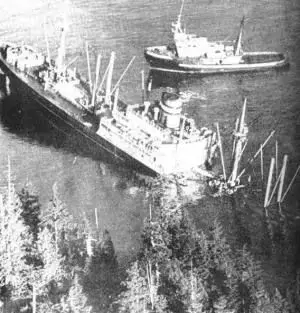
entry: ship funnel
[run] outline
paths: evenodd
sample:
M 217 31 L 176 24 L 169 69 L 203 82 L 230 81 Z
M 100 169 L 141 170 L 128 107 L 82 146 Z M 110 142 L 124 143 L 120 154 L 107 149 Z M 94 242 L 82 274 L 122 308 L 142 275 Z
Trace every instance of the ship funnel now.
M 177 93 L 163 92 L 161 102 L 161 109 L 162 109 L 160 121 L 164 125 L 169 128 L 176 129 L 180 127 L 180 120 L 182 109 L 182 101 L 180 97 L 179 97 Z

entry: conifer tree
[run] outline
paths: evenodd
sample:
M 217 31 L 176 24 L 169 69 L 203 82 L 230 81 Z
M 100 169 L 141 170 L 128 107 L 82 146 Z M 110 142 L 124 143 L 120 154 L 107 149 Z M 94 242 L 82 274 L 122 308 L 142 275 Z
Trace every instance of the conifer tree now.
M 78 266 L 83 268 L 86 256 L 84 244 L 84 234 L 80 230 L 79 224 L 75 222 L 72 216 L 67 209 L 60 199 L 59 196 L 57 184 L 56 183 L 53 185 L 52 192 L 53 190 L 52 198 L 42 219 L 41 226 L 49 229 L 53 234 L 53 239 L 55 243 L 55 247 L 56 251 L 62 255 L 66 260 L 65 265 L 69 267 L 69 271 L 72 271 L 72 267 L 78 267 Z
M 264 285 L 262 280 L 263 274 L 260 264 L 256 262 L 250 252 L 244 246 L 242 250 L 238 252 L 236 256 L 235 255 L 236 261 L 236 266 L 238 274 L 239 280 L 239 298 L 242 304 L 244 310 L 252 310 L 256 307 L 257 303 L 257 296 L 261 291 L 265 289 Z
M 261 290 L 258 299 L 256 306 L 253 308 L 251 312 L 256 313 L 287 313 L 291 312 L 291 311 L 286 300 L 284 299 L 276 287 L 274 294 L 271 297 L 265 290 Z
M 8 196 L 4 203 L 1 195 L 0 200 L 0 204 L 1 216 L 0 221 L 1 225 L 0 256 L 0 272 L 1 280 L 0 285 L 5 288 L 9 287 L 11 288 L 12 298 L 15 299 L 26 297 L 28 294 L 27 282 L 32 268 L 26 264 L 27 247 L 32 241 L 28 227 L 24 225 L 21 215 L 21 205 L 16 194 L 11 186 L 8 191 Z
M 126 290 L 121 293 L 118 303 L 119 308 L 118 312 L 127 313 L 168 313 L 166 299 L 162 295 L 158 295 L 158 287 L 156 283 L 154 286 L 154 281 L 150 282 L 149 271 L 147 276 L 147 270 L 141 269 L 138 261 L 135 261 L 131 267 L 128 271 L 128 277 L 124 283 Z
M 48 288 L 49 284 L 53 282 L 57 283 L 68 276 L 68 274 L 65 270 L 62 257 L 56 250 L 56 246 L 55 242 L 54 235 L 48 228 L 44 228 L 39 234 L 37 245 L 37 254 L 41 261 L 42 265 L 34 267 L 34 268 L 30 277 L 30 284 L 32 287 L 32 299 L 33 313 L 36 312 L 38 297 L 44 295 L 48 293 Z
M 65 302 L 69 308 L 70 312 L 75 313 L 87 313 L 91 312 L 92 308 L 86 304 L 88 300 L 87 298 L 83 291 L 83 287 L 80 283 L 78 274 L 76 274 L 75 277 L 73 284 L 70 289 L 68 297 Z
M 6 196 L 0 195 L 0 275 L 1 278 L 0 283 L 1 290 L 10 290 L 12 299 L 26 298 L 30 292 L 28 288 L 28 282 L 32 267 L 26 263 L 27 249 L 32 242 L 32 237 L 29 231 L 29 227 L 25 225 L 22 216 L 22 206 L 11 179 L 10 159 L 8 162 L 8 172 Z
M 25 225 L 29 226 L 30 231 L 32 234 L 35 241 L 37 240 L 38 233 L 41 220 L 40 221 L 41 208 L 38 196 L 36 196 L 33 192 L 29 190 L 29 185 L 27 184 L 21 191 L 18 195 L 22 204 L 22 213 L 21 215 L 24 221 Z
M 213 255 L 214 262 L 218 268 L 218 269 L 226 271 L 228 268 L 228 261 L 232 258 L 231 249 L 225 238 L 222 226 L 221 225 L 217 220 L 215 220 L 211 231 L 212 238 L 211 251 Z
M 52 198 L 44 215 L 42 221 L 43 225 L 49 228 L 53 229 L 56 249 L 58 252 L 59 246 L 59 242 L 63 242 L 65 238 L 65 232 L 69 229 L 73 222 L 72 216 L 69 213 L 59 198 L 58 189 L 56 182 L 52 188 L 53 193 L 52 194 Z
M 118 302 L 119 306 L 119 312 L 126 313 L 139 313 L 150 312 L 148 308 L 150 301 L 149 292 L 146 279 L 144 275 L 141 275 L 138 262 L 136 260 L 128 271 L 128 277 L 124 283 L 127 290 L 121 294 L 120 298 Z
M 37 301 L 39 301 L 39 296 L 47 294 L 47 288 L 48 284 L 54 281 L 58 281 L 66 275 L 63 265 L 63 259 L 56 250 L 55 235 L 51 228 L 43 227 L 37 235 L 37 242 L 34 241 L 32 232 L 30 230 L 29 226 L 25 225 L 24 221 L 22 204 L 19 197 L 15 191 L 10 179 L 10 166 L 9 168 L 7 195 L 3 202 L 3 196 L 0 197 L 0 209 L 1 213 L 0 218 L 0 233 L 1 237 L 0 246 L 0 255 L 1 287 L 9 287 L 11 290 L 11 296 L 12 300 L 18 300 L 26 298 L 32 298 L 33 313 L 35 313 L 37 308 Z M 31 259 L 39 260 L 39 262 L 27 262 Z
M 208 294 L 206 291 L 205 286 L 204 286 L 201 278 L 194 272 L 192 264 L 191 263 L 191 268 L 189 276 L 189 277 L 186 278 L 189 280 L 189 293 L 185 300 L 186 304 L 186 308 L 187 313 L 202 313 L 206 312 L 207 305 L 208 299 Z

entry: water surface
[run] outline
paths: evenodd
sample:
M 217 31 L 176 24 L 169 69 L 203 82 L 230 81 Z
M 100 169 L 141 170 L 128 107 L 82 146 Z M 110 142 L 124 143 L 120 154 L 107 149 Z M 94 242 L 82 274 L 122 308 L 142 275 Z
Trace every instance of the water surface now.
M 246 96 L 248 100 L 249 142 L 244 161 L 253 154 L 271 130 L 275 129 L 279 147 L 279 160 L 286 152 L 290 157 L 288 177 L 292 175 L 299 163 L 300 144 L 299 133 L 300 64 L 299 59 L 300 39 L 300 3 L 296 0 L 255 0 L 251 1 L 207 0 L 186 0 L 183 12 L 184 24 L 189 31 L 214 39 L 235 39 L 239 26 L 239 22 L 244 14 L 247 18 L 244 38 L 244 50 L 270 50 L 288 52 L 291 65 L 288 71 L 271 71 L 266 73 L 213 76 L 198 78 L 161 77 L 152 83 L 155 88 L 151 97 L 159 97 L 161 84 L 177 84 L 181 91 L 190 91 L 198 94 L 199 98 L 191 101 L 184 109 L 195 118 L 197 125 L 214 127 L 215 121 L 220 123 L 227 164 L 231 151 L 231 134 L 235 120 Z M 5 181 L 4 173 L 9 155 L 17 188 L 21 188 L 27 180 L 31 181 L 40 197 L 42 204 L 46 205 L 50 197 L 52 184 L 57 181 L 62 200 L 77 218 L 84 210 L 92 220 L 94 208 L 98 208 L 100 228 L 110 230 L 119 258 L 130 258 L 138 247 L 139 237 L 142 221 L 149 214 L 144 201 L 145 195 L 142 191 L 131 195 L 129 187 L 119 188 L 124 179 L 122 172 L 118 168 L 72 150 L 72 144 L 64 141 L 47 129 L 30 129 L 30 117 L 22 124 L 0 122 L 0 154 L 1 182 Z M 94 70 L 98 52 L 103 55 L 102 70 L 103 72 L 111 51 L 116 51 L 117 55 L 113 79 L 115 83 L 134 54 L 136 60 L 121 84 L 120 97 L 128 103 L 137 103 L 141 97 L 141 69 L 149 70 L 143 56 L 143 49 L 148 46 L 168 43 L 171 39 L 170 23 L 177 18 L 180 6 L 180 1 L 163 1 L 121 0 L 117 1 L 71 0 L 68 5 L 67 59 L 71 60 L 76 56 L 80 56 L 75 65 L 87 77 L 87 70 L 84 46 L 89 41 L 92 66 Z M 45 29 L 49 39 L 51 55 L 55 56 L 59 43 L 59 33 L 65 11 L 61 1 L 31 0 L 1 0 L 0 39 L 17 42 L 24 41 L 46 52 Z M 191 213 L 204 225 L 221 214 L 219 208 L 223 204 L 221 199 L 214 207 L 204 205 Z M 298 215 L 294 211 L 299 180 L 297 179 L 289 197 L 292 216 Z M 265 172 L 275 150 L 274 140 L 265 152 Z M 259 163 L 252 172 L 252 178 L 259 179 Z M 250 201 L 255 206 L 262 203 Z M 254 208 L 252 212 L 256 217 Z

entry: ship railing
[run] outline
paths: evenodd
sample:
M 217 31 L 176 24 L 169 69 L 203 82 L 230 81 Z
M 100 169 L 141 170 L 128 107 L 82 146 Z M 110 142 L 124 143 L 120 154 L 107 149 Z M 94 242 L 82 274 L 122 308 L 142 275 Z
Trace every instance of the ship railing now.
M 110 120 L 107 124 L 107 122 L 103 121 L 100 126 L 100 130 L 101 132 L 101 127 L 105 127 L 107 133 L 110 133 L 117 136 L 121 138 L 127 142 L 134 145 L 137 149 L 144 150 L 150 155 L 157 149 L 156 145 L 152 144 L 150 144 L 144 136 L 134 136 L 130 130 L 131 129 L 126 129 L 119 127 L 116 125 L 112 125 Z M 134 143 L 138 141 L 138 144 Z
M 213 131 L 205 127 L 202 127 L 200 130 L 196 128 L 192 128 L 190 131 L 184 130 L 183 135 L 181 141 L 179 138 L 180 135 L 178 131 L 172 134 L 172 138 L 175 138 L 175 142 L 172 143 L 177 143 L 181 142 L 186 144 L 190 143 L 194 143 L 202 140 L 212 135 L 213 133 Z
M 230 45 L 233 45 L 234 43 L 234 41 L 230 40 L 222 40 L 224 41 L 220 40 L 222 41 L 216 41 L 215 43 L 219 45 L 225 45 L 223 46 L 228 45 L 226 46 Z
M 121 112 L 118 110 L 114 110 L 113 113 L 114 118 L 119 121 L 123 121 L 121 122 L 125 125 L 128 125 L 129 123 L 129 119 L 125 116 L 125 112 Z
M 130 131 L 126 132 L 122 132 L 122 129 L 117 128 L 112 129 L 110 124 L 106 124 L 105 121 L 101 126 L 104 131 L 105 127 L 105 131 L 100 134 L 105 137 L 122 150 L 158 173 L 163 174 L 167 172 L 164 165 L 159 161 L 159 157 L 158 152 L 160 147 L 152 143 L 152 149 L 147 148 L 147 144 L 142 144 L 141 139 L 137 145 L 138 138 L 130 134 Z
M 132 110 L 127 110 L 126 115 L 119 112 L 120 111 L 115 111 L 113 114 L 115 118 L 119 121 L 121 119 L 124 123 L 125 125 L 129 125 L 132 119 L 135 119 L 135 122 L 137 122 L 137 125 L 134 125 L 138 128 L 143 132 L 147 134 L 147 133 L 151 133 L 151 134 L 155 133 L 155 135 L 161 139 L 162 139 L 168 135 L 168 131 L 164 129 L 155 123 L 155 122 L 148 119 L 143 117 L 143 115 Z
M 155 153 L 150 153 L 145 149 L 139 145 L 138 145 L 134 142 L 133 137 L 120 134 L 106 132 L 107 137 L 109 137 L 113 142 L 114 140 L 113 144 L 117 146 L 124 151 L 142 163 L 151 168 L 155 171 L 159 173 L 163 173 L 163 167 L 156 160 Z M 120 140 L 116 142 L 116 139 L 122 139 Z
M 265 55 L 263 56 L 268 55 L 272 56 L 275 55 L 284 55 L 284 54 L 279 52 L 273 51 L 260 51 L 256 52 L 246 52 L 243 54 L 255 56 L 258 55 Z
M 163 140 L 168 137 L 173 139 L 173 140 L 178 142 L 179 138 L 179 135 L 177 136 L 173 134 L 167 129 L 165 129 L 160 126 L 152 120 L 149 120 L 145 118 L 143 118 L 143 115 L 134 111 L 130 111 L 130 114 L 137 117 L 144 124 L 143 126 L 146 124 L 150 126 L 151 128 L 152 134 L 154 129 L 158 131 L 156 133 L 160 139 Z M 193 128 L 192 133 L 190 132 L 184 131 L 184 137 L 189 139 L 187 139 L 182 140 L 186 143 L 190 143 L 203 140 L 206 137 L 212 134 L 212 131 L 204 127 L 200 129 L 200 130 L 196 128 Z M 140 131 L 143 131 L 142 127 Z
M 148 166 L 152 168 L 156 171 L 160 173 L 164 173 L 164 165 L 159 164 L 159 160 L 156 160 L 158 154 L 159 148 L 158 144 L 162 143 L 158 138 L 156 142 L 150 142 L 143 136 L 138 137 L 132 134 L 130 130 L 125 130 L 121 127 L 117 127 L 117 125 L 112 125 L 110 119 L 104 119 L 101 123 L 100 131 L 100 135 L 108 137 L 111 142 L 122 150 Z M 187 139 L 183 139 L 182 142 L 184 144 L 194 143 L 202 141 L 206 138 L 209 143 L 209 138 L 213 133 L 212 131 L 204 127 L 199 130 L 197 128 L 196 131 L 199 135 L 199 136 Z M 178 140 L 176 144 L 181 144 Z
M 178 144 L 182 143 L 183 144 L 187 144 L 194 143 L 202 141 L 202 140 L 206 138 L 204 137 L 187 138 L 182 138 L 180 141 L 179 137 L 174 136 L 175 140 L 174 140 L 170 142 L 164 142 L 164 144 L 170 144 L 170 145 L 174 144 Z
M 144 116 L 143 113 L 139 113 L 133 110 L 130 110 L 127 112 L 129 117 L 131 115 L 137 118 L 143 125 L 141 126 L 145 126 L 145 125 L 149 126 L 149 130 L 150 130 L 152 134 L 154 130 L 155 132 L 155 134 L 162 138 L 163 138 L 170 135 L 170 134 L 169 130 L 165 129 L 157 124 L 154 120 L 151 120 Z
M 120 129 L 116 127 L 113 131 L 111 124 L 107 124 L 104 122 L 101 123 L 100 132 L 101 136 L 104 136 L 108 138 L 113 141 L 113 144 L 122 149 L 130 155 L 141 161 L 152 168 L 153 168 L 161 173 L 162 171 L 161 165 L 156 161 L 157 151 L 158 151 L 158 147 L 154 145 L 142 143 L 142 140 L 134 136 L 130 135 L 130 132 L 124 132 Z M 101 131 L 101 127 L 103 131 Z

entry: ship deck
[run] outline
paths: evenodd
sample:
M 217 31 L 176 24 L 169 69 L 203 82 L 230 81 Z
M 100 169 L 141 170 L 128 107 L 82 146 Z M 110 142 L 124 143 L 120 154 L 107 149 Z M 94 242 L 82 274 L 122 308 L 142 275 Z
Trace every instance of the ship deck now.
M 49 104 L 51 104 L 63 112 L 67 115 L 72 117 L 84 126 L 88 127 L 96 131 L 98 126 L 98 119 L 92 113 L 87 110 L 78 107 L 71 103 L 55 92 L 50 88 L 48 90 L 44 88 L 44 86 L 34 78 L 32 71 L 30 70 L 26 73 L 20 71 L 16 69 L 0 57 L 0 61 L 7 69 L 11 73 L 10 76 L 13 74 L 16 78 L 23 82 L 29 88 L 36 93 L 36 97 L 47 100 Z M 51 109 L 50 105 L 48 109 Z

